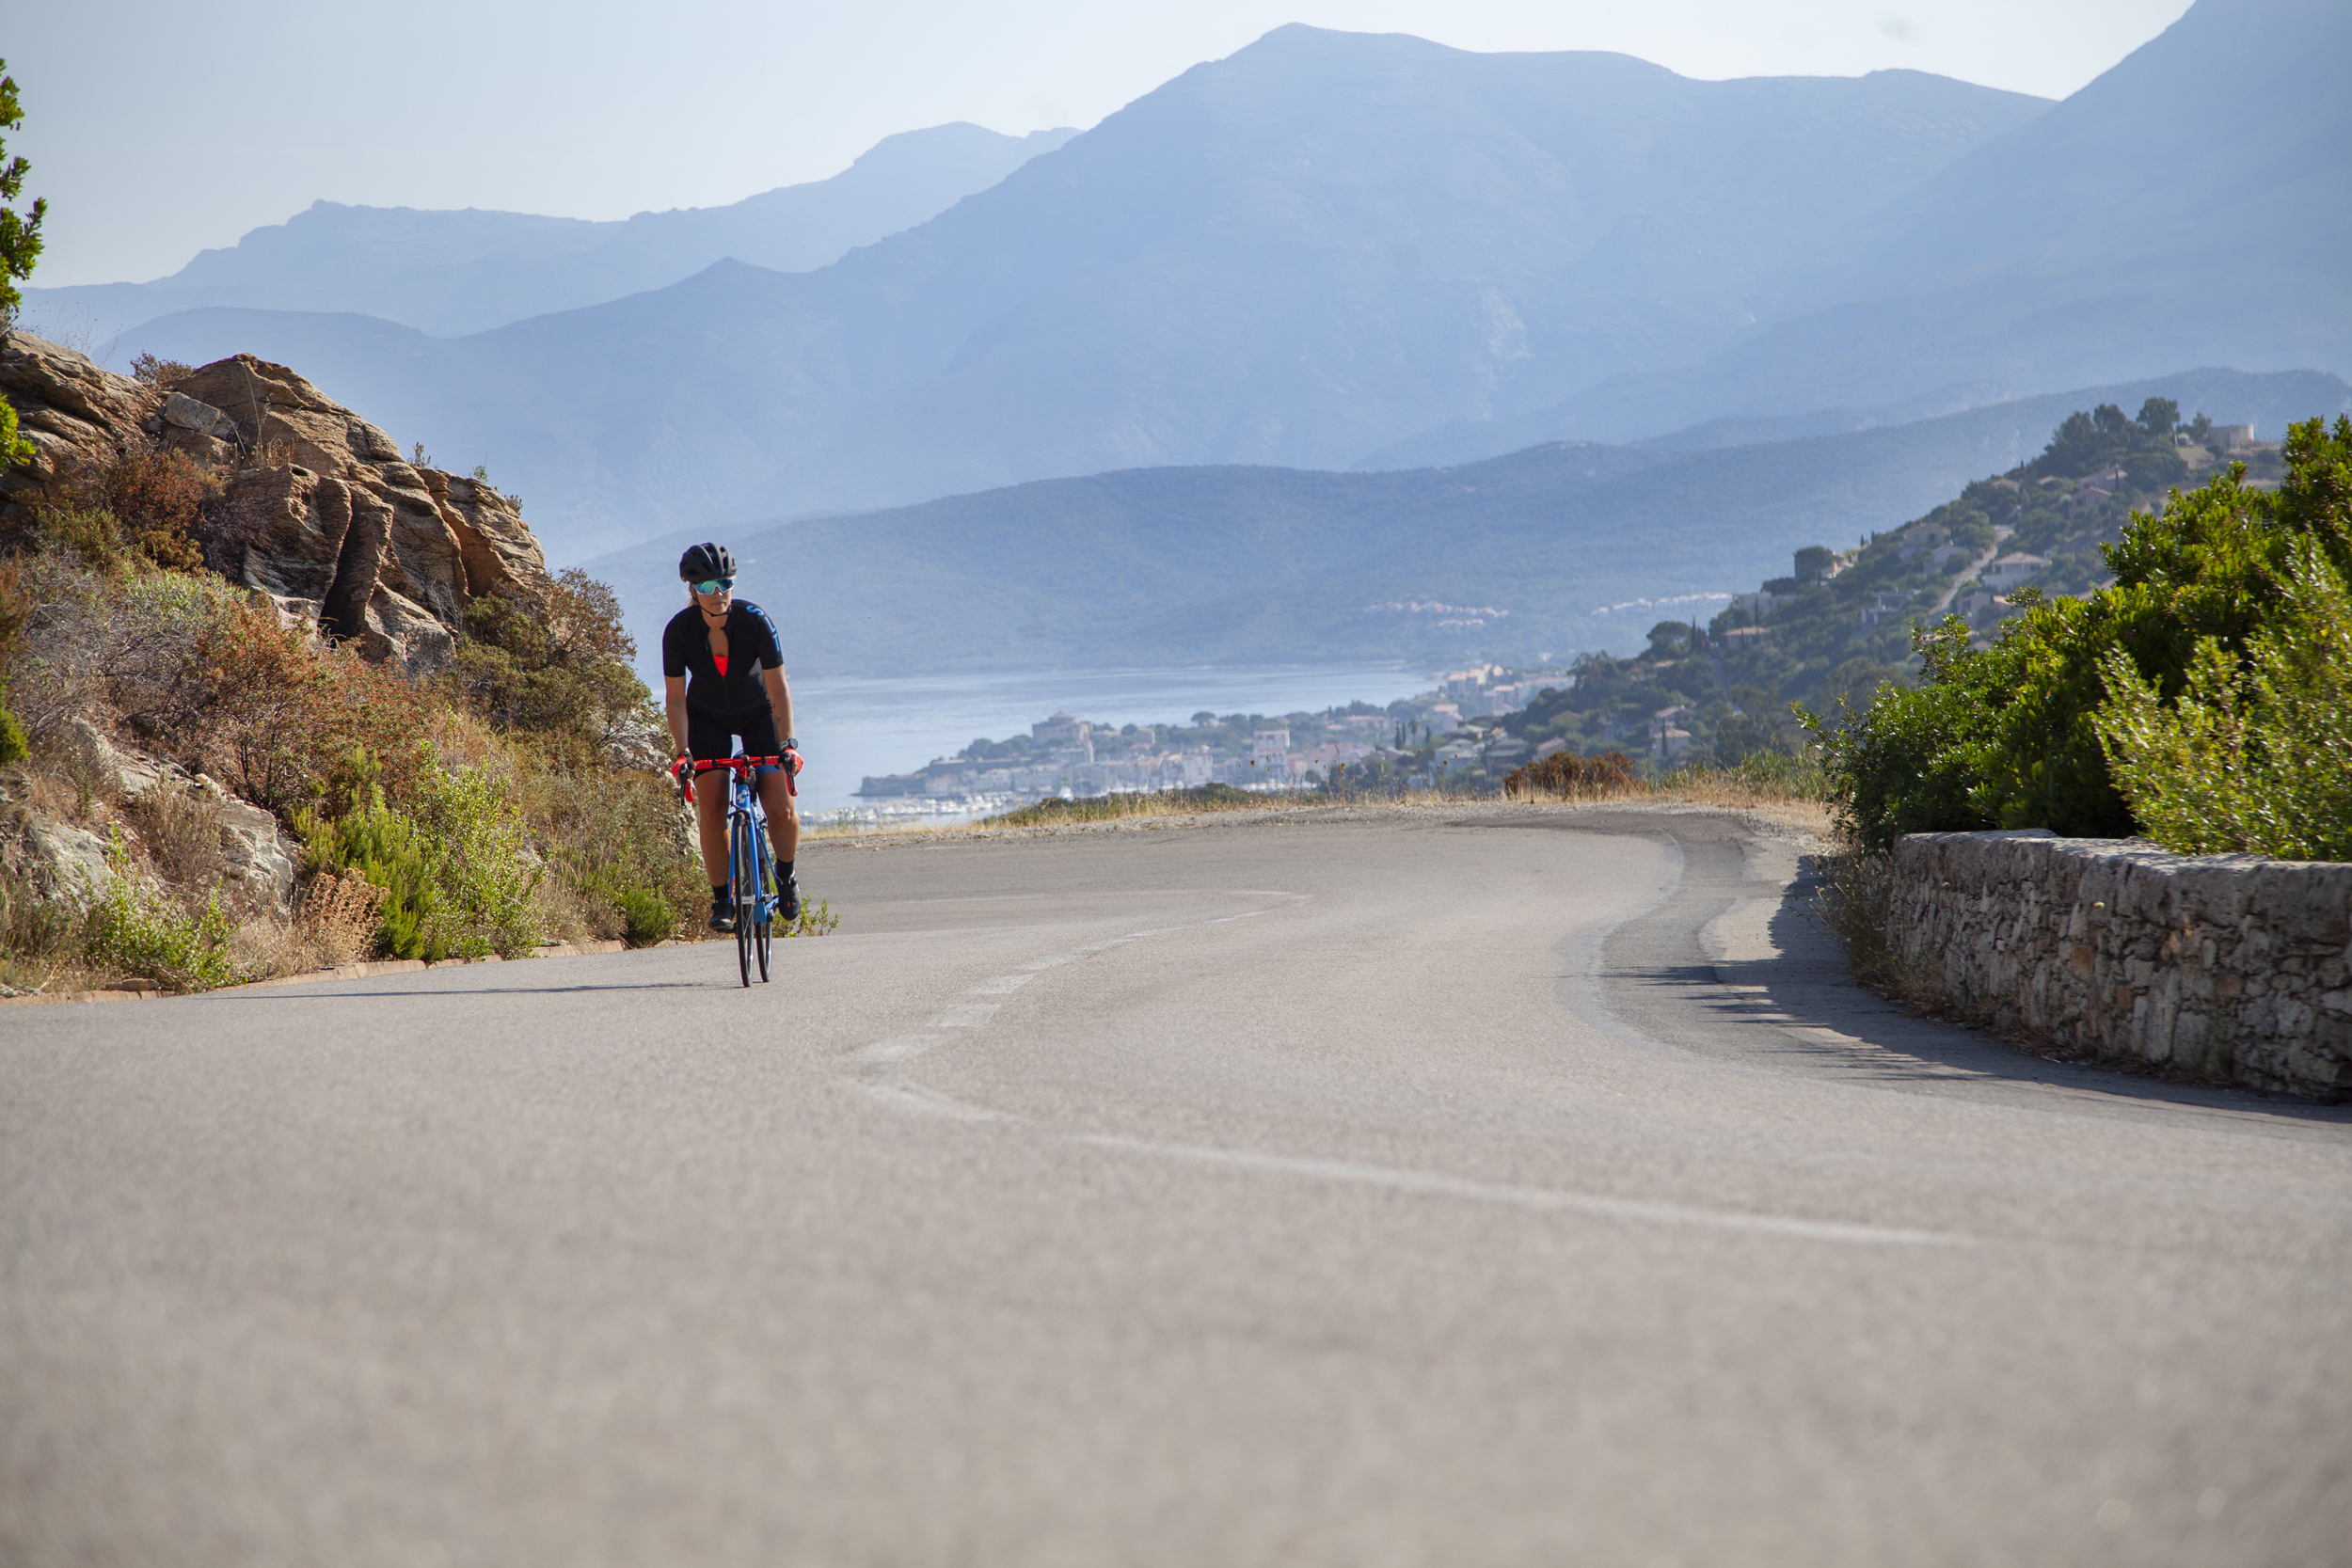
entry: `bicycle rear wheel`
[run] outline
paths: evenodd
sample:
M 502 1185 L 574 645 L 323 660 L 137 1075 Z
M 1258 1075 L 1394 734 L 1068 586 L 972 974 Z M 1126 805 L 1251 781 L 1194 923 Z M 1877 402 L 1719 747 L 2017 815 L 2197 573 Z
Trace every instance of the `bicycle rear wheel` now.
M 751 983 L 752 927 L 756 909 L 756 863 L 747 815 L 738 812 L 730 816 L 730 893 L 733 900 L 741 985 L 747 989 Z

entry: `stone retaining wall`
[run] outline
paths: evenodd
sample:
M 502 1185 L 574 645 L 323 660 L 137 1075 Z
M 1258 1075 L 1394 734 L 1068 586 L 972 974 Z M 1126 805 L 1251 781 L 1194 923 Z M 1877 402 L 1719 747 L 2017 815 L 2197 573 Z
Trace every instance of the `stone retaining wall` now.
M 1912 982 L 1938 994 L 1953 1011 L 2106 1058 L 2162 1065 L 2209 1079 L 2327 1100 L 2352 1099 L 2352 864 L 2278 862 L 2252 856 L 2177 856 L 2141 841 L 2064 839 L 2032 831 L 1906 835 L 1895 847 L 1888 939 Z

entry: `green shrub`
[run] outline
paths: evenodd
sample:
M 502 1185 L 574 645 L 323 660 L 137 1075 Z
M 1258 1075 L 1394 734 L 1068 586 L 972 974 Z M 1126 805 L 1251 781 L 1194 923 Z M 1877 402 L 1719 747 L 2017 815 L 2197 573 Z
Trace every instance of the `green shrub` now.
M 391 957 L 437 961 L 449 957 L 519 956 L 536 946 L 540 929 L 532 898 L 544 870 L 530 847 L 524 821 L 509 791 L 481 768 L 445 768 L 431 742 L 420 742 L 416 782 L 403 808 L 388 805 L 376 764 L 365 753 L 356 754 L 340 787 L 343 807 L 329 817 L 308 808 L 296 812 L 296 826 L 308 847 L 308 870 L 358 875 L 387 893 L 377 935 L 377 950 Z
M 648 945 L 674 934 L 678 911 L 691 910 L 707 897 L 707 885 L 674 789 L 666 778 L 644 771 L 546 766 L 530 778 L 530 816 L 562 883 L 575 889 L 590 904 L 616 911 L 623 922 L 621 935 L 633 945 Z M 650 925 L 659 911 L 667 911 L 657 931 Z
M 115 876 L 83 914 L 85 956 L 95 968 L 151 979 L 174 990 L 202 990 L 254 978 L 242 971 L 230 951 L 236 923 L 221 904 L 216 885 L 199 909 L 183 909 L 166 895 L 131 876 L 126 849 L 119 835 L 114 847 Z
M 655 945 L 669 936 L 675 922 L 675 915 L 666 899 L 656 890 L 630 887 L 619 890 L 612 898 L 624 921 L 623 940 L 631 949 Z
M 623 625 L 617 600 L 611 588 L 574 567 L 557 575 L 544 605 L 527 606 L 491 594 L 474 599 L 466 610 L 463 636 L 441 679 L 469 707 L 499 728 L 532 733 L 534 744 L 579 767 L 599 760 L 602 736 L 615 717 L 649 705 L 650 696 L 628 665 L 635 648 Z
M 15 716 L 4 707 L 0 707 L 0 767 L 21 762 L 29 755 L 29 743 L 24 728 Z
M 2120 653 L 2110 654 L 2103 668 L 2112 696 L 2094 717 L 2122 792 L 2150 837 L 2181 854 L 2245 851 L 2297 860 L 2352 861 L 2352 594 L 2317 543 L 2306 539 L 2296 548 L 2284 606 L 2275 622 L 2251 637 L 2242 660 L 2217 637 L 2200 641 L 2176 706 L 2165 707 L 2155 688 Z
M 2117 582 L 2084 600 L 2043 601 L 2029 590 L 2014 597 L 2025 607 L 1989 649 L 1970 649 L 1967 630 L 1955 618 L 1913 639 L 1926 669 L 1920 688 L 1880 687 L 1866 710 L 1804 717 L 1824 746 L 1824 765 L 1847 826 L 1866 849 L 1883 850 L 1902 832 L 2042 826 L 2068 836 L 2124 836 L 2138 825 L 2112 773 L 2094 717 L 2109 697 L 2111 659 L 2120 655 L 2165 704 L 2179 699 L 2199 647 L 2212 641 L 2235 658 L 2287 605 L 2290 560 L 2306 540 L 2341 574 L 2352 561 L 2352 420 L 2339 418 L 2332 432 L 2317 419 L 2293 427 L 2286 444 L 2287 481 L 2276 494 L 2247 486 L 2242 465 L 2186 496 L 2176 492 L 2158 516 L 2136 515 L 2119 544 L 2102 547 Z

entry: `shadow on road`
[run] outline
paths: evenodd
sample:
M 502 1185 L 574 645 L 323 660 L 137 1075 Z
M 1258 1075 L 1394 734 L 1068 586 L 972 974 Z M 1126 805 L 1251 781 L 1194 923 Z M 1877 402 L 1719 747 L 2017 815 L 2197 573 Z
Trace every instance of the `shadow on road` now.
M 1791 1072 L 1893 1090 L 2050 1103 L 2054 1090 L 2070 1110 L 2086 1100 L 2282 1122 L 2352 1124 L 2352 1107 L 2321 1105 L 2247 1090 L 2186 1085 L 2105 1068 L 2047 1060 L 1979 1029 L 1918 1016 L 1851 983 L 1835 939 L 1809 911 L 1816 885 L 1808 856 L 1793 882 L 1750 880 L 1743 846 L 1756 832 L 1731 816 L 1627 811 L 1525 819 L 1508 826 L 1666 840 L 1679 863 L 1678 880 L 1662 902 L 1606 933 L 1595 979 L 1602 1005 L 1615 1019 L 1664 1048 L 1766 1070 Z M 1767 926 L 1770 953 L 1719 958 L 1708 951 L 1706 928 L 1736 905 L 1761 896 L 1775 900 Z

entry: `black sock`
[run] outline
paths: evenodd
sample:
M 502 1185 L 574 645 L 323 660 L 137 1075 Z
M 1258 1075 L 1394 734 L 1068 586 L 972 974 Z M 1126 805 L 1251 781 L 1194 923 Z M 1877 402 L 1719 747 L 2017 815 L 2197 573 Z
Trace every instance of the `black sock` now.
M 730 891 L 727 886 L 721 885 L 712 887 L 711 895 L 714 904 L 723 902 L 728 899 Z
M 780 863 L 778 869 L 778 882 L 792 880 L 794 873 L 794 861 L 785 861 Z

